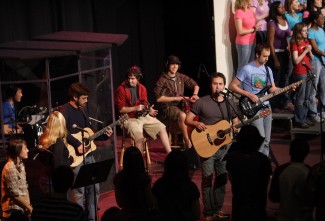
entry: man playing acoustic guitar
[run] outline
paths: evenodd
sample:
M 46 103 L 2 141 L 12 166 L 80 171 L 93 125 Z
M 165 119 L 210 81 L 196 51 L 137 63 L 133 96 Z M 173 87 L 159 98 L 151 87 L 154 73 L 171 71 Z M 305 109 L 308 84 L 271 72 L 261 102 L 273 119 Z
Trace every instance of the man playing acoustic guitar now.
M 220 121 L 225 120 L 233 123 L 233 125 L 238 123 L 238 119 L 235 112 L 235 105 L 233 101 L 227 98 L 221 93 L 225 89 L 226 77 L 221 73 L 218 72 L 211 75 L 211 80 L 210 85 L 211 91 L 211 95 L 206 95 L 195 102 L 190 112 L 186 115 L 185 123 L 190 126 L 195 127 L 197 131 L 201 131 L 204 140 L 208 136 L 210 137 L 209 142 L 210 142 L 209 146 L 213 146 L 216 139 L 213 139 L 213 134 L 209 135 L 205 131 L 209 125 L 212 125 Z M 226 163 L 227 162 L 222 160 L 228 145 L 223 145 L 218 149 L 209 157 L 205 158 L 201 157 L 202 179 L 202 193 L 204 209 L 203 210 L 205 220 L 217 220 L 228 219 L 229 215 L 223 213 L 222 210 L 226 189 L 227 178 Z M 194 119 L 197 114 L 199 117 L 199 121 L 195 121 Z M 233 127 L 233 131 L 237 132 L 237 128 Z M 213 173 L 215 173 L 214 184 L 213 183 Z M 194 145 L 195 149 L 199 148 Z
M 251 104 L 246 106 L 252 107 L 256 109 L 256 113 L 252 114 L 253 116 L 257 114 L 267 107 L 269 103 L 265 98 L 264 103 L 257 94 L 262 91 L 264 96 L 264 90 L 268 89 L 271 96 L 275 96 L 287 91 L 291 90 L 295 90 L 296 86 L 295 84 L 286 87 L 282 89 L 275 86 L 272 70 L 264 64 L 267 62 L 270 55 L 270 48 L 266 43 L 261 43 L 256 46 L 255 51 L 255 59 L 240 69 L 236 76 L 229 85 L 230 89 L 235 92 L 242 95 L 247 98 L 249 102 L 253 102 Z M 272 120 L 272 113 L 264 118 L 261 118 L 251 123 L 258 129 L 261 136 L 265 138 L 259 150 L 259 151 L 267 156 L 269 155 L 269 146 L 271 134 Z M 242 107 L 240 102 L 241 111 L 245 112 L 246 108 Z M 253 110 L 246 111 L 250 114 Z M 246 113 L 243 114 L 247 115 Z
M 83 147 L 82 142 L 70 134 L 78 134 L 81 128 L 91 128 L 88 115 L 85 111 L 85 108 L 88 101 L 88 97 L 90 93 L 89 89 L 81 83 L 77 82 L 70 85 L 69 90 L 69 95 L 70 101 L 62 106 L 59 110 L 65 118 L 66 122 L 66 126 L 68 131 L 67 142 L 70 145 L 74 147 L 73 149 L 80 154 L 84 153 L 83 152 Z M 99 193 L 99 186 L 98 182 L 95 186 L 95 193 L 93 186 L 87 186 L 86 191 L 83 187 L 74 189 L 70 192 L 72 193 L 71 200 L 75 202 L 84 208 L 88 214 L 88 220 L 97 220 L 96 217 L 97 214 L 95 206 L 98 205 Z M 84 163 L 86 164 L 95 163 L 95 159 L 91 153 L 84 157 Z M 78 175 L 80 168 L 83 164 L 81 163 L 73 169 L 75 177 Z M 111 136 L 113 132 L 109 126 L 106 130 L 106 135 Z M 84 202 L 85 194 L 85 190 L 87 194 L 87 208 L 85 208 Z M 96 194 L 96 202 L 94 202 L 95 195 Z M 84 151 L 87 153 L 87 150 Z

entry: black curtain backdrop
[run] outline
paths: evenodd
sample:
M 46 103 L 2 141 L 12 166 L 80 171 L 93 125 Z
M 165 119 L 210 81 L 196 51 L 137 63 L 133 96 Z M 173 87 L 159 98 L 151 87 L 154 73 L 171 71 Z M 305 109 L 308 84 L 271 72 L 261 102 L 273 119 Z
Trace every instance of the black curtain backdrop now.
M 61 31 L 78 31 L 125 34 L 129 36 L 125 43 L 114 50 L 114 82 L 115 88 L 124 80 L 127 67 L 134 64 L 138 65 L 142 68 L 144 75 L 143 83 L 147 86 L 150 102 L 154 104 L 153 88 L 164 66 L 166 57 L 171 54 L 179 56 L 182 63 L 182 72 L 196 79 L 201 87 L 201 95 L 208 93 L 208 77 L 206 73 L 200 73 L 199 69 L 200 63 L 205 66 L 209 74 L 215 71 L 215 56 L 213 22 L 213 0 L 194 0 L 190 1 L 180 0 L 0 0 L 0 43 L 17 40 L 29 40 L 35 36 Z

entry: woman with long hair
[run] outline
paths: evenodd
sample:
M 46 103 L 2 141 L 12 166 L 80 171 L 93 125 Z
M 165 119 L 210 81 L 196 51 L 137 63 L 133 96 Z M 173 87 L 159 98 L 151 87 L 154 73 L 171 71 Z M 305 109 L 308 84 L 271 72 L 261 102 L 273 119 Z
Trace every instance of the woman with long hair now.
M 62 165 L 66 166 L 70 166 L 73 160 L 69 155 L 69 151 L 66 146 L 68 145 L 66 140 L 67 136 L 67 132 L 65 119 L 63 115 L 57 111 L 53 111 L 50 115 L 48 119 L 47 125 L 44 132 L 40 138 L 39 147 L 40 150 L 39 157 L 44 166 L 41 170 L 41 176 L 39 182 L 39 184 L 43 192 L 46 193 L 51 192 L 52 188 L 50 176 L 54 169 Z
M 289 59 L 288 42 L 288 38 L 291 34 L 290 28 L 288 23 L 285 17 L 285 10 L 283 5 L 280 1 L 276 1 L 271 4 L 270 9 L 270 20 L 268 24 L 268 35 L 267 40 L 270 47 L 270 58 L 268 63 L 273 73 L 275 85 L 279 87 L 283 87 L 288 85 L 289 80 L 289 74 L 288 69 Z M 293 105 L 285 95 L 281 95 L 276 97 L 270 101 L 274 112 L 278 112 L 284 108 L 293 111 L 294 108 Z
M 260 43 L 267 42 L 267 20 L 269 16 L 269 4 L 268 0 L 253 0 L 252 2 L 252 6 L 256 8 L 256 18 L 257 24 L 260 24 L 261 26 L 259 30 L 257 31 L 256 32 L 256 44 Z
M 308 76 L 308 73 L 311 68 L 310 61 L 313 57 L 311 50 L 312 48 L 308 40 L 308 34 L 307 25 L 303 23 L 297 23 L 293 29 L 293 33 L 291 43 L 291 51 L 292 59 L 294 66 L 293 73 L 292 71 L 294 81 L 296 82 L 301 80 L 305 80 Z M 310 114 L 309 110 L 311 102 L 314 98 L 311 99 L 311 97 L 309 93 L 312 88 L 311 81 L 308 81 L 296 89 L 295 112 L 295 121 L 299 127 L 303 128 L 307 128 L 314 124 L 307 118 Z
M 32 212 L 33 209 L 30 203 L 30 199 L 26 177 L 26 173 L 24 164 L 23 160 L 28 158 L 28 153 L 29 151 L 27 147 L 26 141 L 21 138 L 15 137 L 9 141 L 8 149 L 7 147 L 8 160 L 2 171 L 1 182 L 1 193 L 2 215 L 3 218 L 8 221 L 14 221 L 18 220 L 23 221 L 28 221 L 28 217 Z
M 251 7 L 252 0 L 236 0 L 235 5 L 235 13 L 234 15 L 236 31 L 237 31 L 236 40 L 236 46 L 238 58 L 238 67 L 237 72 L 245 65 L 254 59 L 254 51 L 256 43 L 255 44 L 256 36 L 256 31 L 260 31 L 261 24 L 257 24 L 256 20 L 255 9 L 254 7 Z

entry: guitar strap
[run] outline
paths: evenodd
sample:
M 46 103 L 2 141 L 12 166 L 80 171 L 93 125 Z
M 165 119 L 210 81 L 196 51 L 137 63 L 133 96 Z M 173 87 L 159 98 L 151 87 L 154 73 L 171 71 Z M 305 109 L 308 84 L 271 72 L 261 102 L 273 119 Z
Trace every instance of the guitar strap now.
M 266 70 L 267 75 L 267 79 L 271 82 L 271 80 L 269 72 L 268 66 L 264 64 L 264 66 Z M 266 84 L 266 86 L 267 86 L 267 85 Z

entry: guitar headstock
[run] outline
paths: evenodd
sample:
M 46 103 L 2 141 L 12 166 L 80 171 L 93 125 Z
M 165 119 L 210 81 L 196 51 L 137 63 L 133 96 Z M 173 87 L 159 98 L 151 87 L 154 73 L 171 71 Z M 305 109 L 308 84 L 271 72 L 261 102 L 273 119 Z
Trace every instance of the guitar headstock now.
M 271 109 L 268 108 L 263 111 L 259 113 L 259 117 L 262 118 L 263 118 L 271 114 Z
M 125 115 L 120 116 L 118 121 L 119 121 L 120 124 L 124 124 L 129 118 L 128 114 L 123 114 Z

